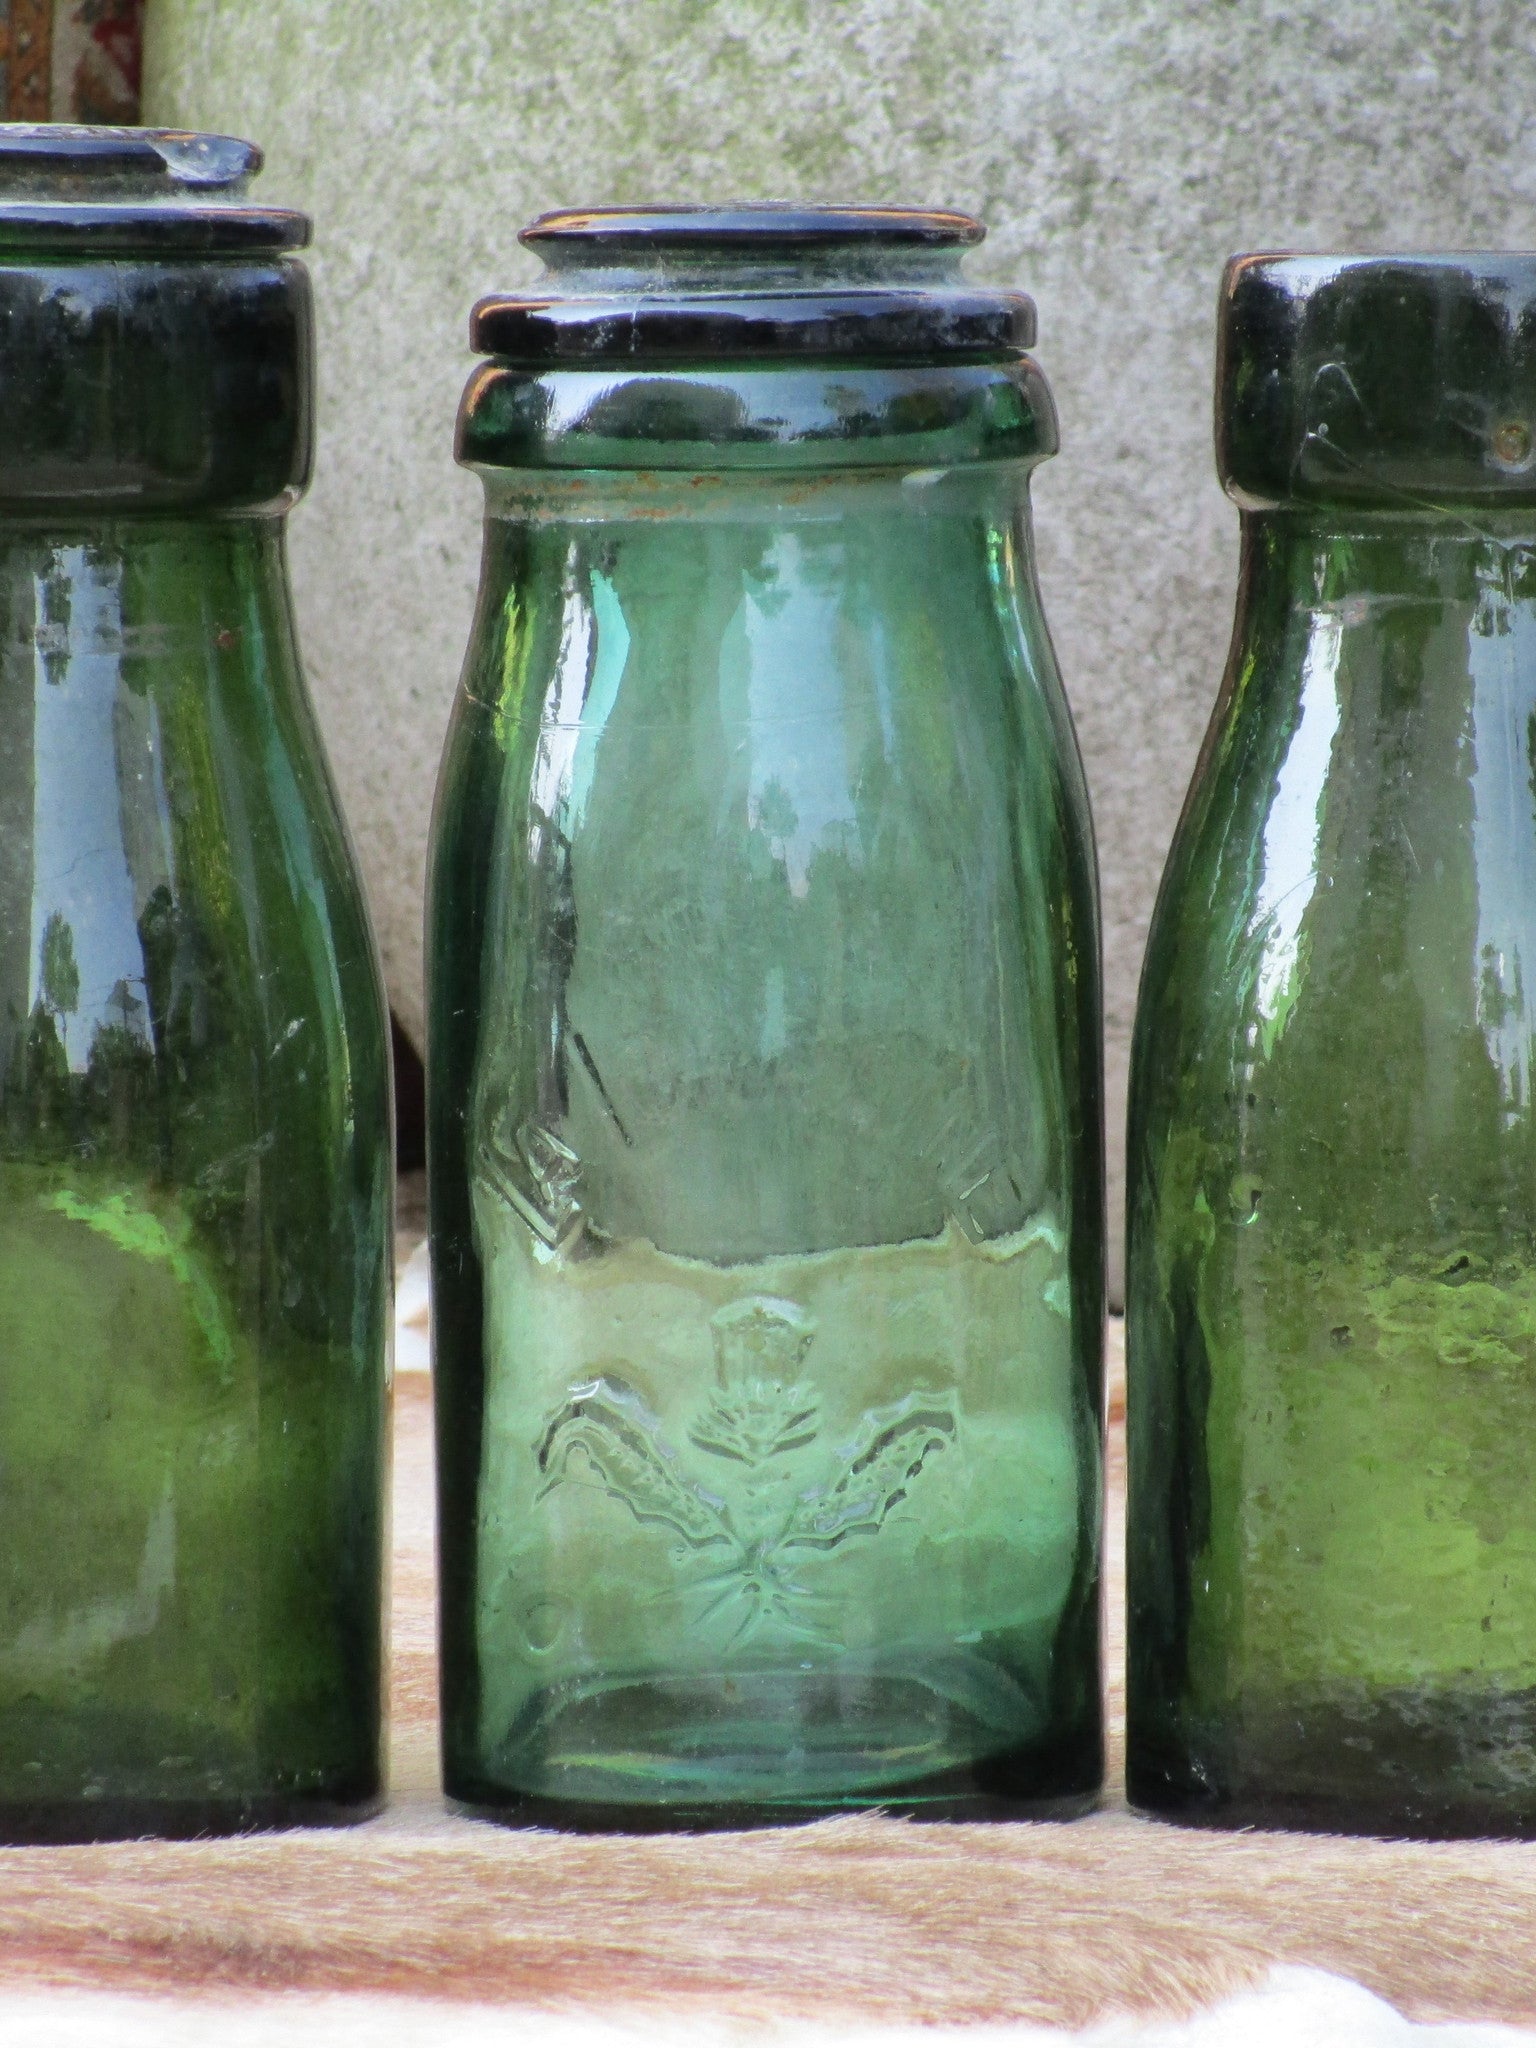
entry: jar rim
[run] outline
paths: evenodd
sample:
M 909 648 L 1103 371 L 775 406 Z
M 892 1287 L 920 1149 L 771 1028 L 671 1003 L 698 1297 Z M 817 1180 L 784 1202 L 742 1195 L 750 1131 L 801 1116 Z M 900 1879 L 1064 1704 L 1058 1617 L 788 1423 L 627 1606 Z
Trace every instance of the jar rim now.
M 649 293 L 637 296 L 496 295 L 478 302 L 471 313 L 471 345 L 476 352 L 533 367 L 705 363 L 720 361 L 844 361 L 1004 360 L 1024 355 L 1036 339 L 1036 306 L 1025 293 L 957 287 L 939 290 L 885 287 L 812 291 Z
M 300 211 L 249 205 L 245 193 L 264 160 L 259 146 L 238 137 L 186 130 L 64 123 L 0 124 L 0 258 L 12 251 L 22 258 L 54 251 L 81 256 L 172 253 L 213 254 L 300 248 L 309 240 L 310 222 Z
M 984 224 L 969 214 L 951 209 L 860 205 L 806 205 L 795 202 L 758 202 L 731 206 L 681 205 L 602 206 L 544 212 L 520 232 L 519 242 L 547 257 L 568 246 L 572 254 L 734 246 L 750 251 L 885 246 L 958 250 L 979 244 L 987 234 Z
M 1035 306 L 1025 293 L 964 282 L 959 259 L 985 236 L 984 224 L 969 215 L 946 209 L 765 203 L 729 206 L 601 207 L 542 214 L 519 237 L 555 275 L 540 288 L 495 294 L 475 305 L 470 342 L 476 351 L 522 367 L 707 365 L 714 362 L 899 364 L 938 361 L 1004 361 L 1021 357 L 1036 340 Z
M 1233 257 L 1223 278 L 1218 321 L 1216 426 L 1218 466 L 1224 487 L 1243 506 L 1350 503 L 1405 507 L 1443 502 L 1536 503 L 1536 251 L 1443 251 L 1408 253 L 1260 252 Z

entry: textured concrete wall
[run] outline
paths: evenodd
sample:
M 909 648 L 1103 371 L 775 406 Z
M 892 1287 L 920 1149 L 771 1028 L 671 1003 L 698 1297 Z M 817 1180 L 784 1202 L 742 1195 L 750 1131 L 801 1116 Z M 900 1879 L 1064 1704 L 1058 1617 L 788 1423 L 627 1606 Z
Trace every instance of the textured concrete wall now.
M 1124 1064 L 1138 965 L 1154 889 L 1225 653 L 1235 560 L 1235 518 L 1214 484 L 1209 447 L 1213 306 L 1221 261 L 1238 247 L 1520 246 L 1536 240 L 1536 35 L 1524 0 L 609 0 L 149 0 L 145 118 L 252 135 L 269 151 L 264 193 L 314 212 L 321 341 L 321 438 L 318 482 L 295 524 L 295 576 L 307 661 L 372 893 L 393 999 L 408 1029 L 419 1031 L 421 862 L 436 759 L 471 611 L 479 488 L 450 461 L 451 422 L 466 369 L 465 314 L 476 294 L 532 275 L 514 231 L 537 210 L 606 200 L 794 197 L 958 204 L 992 227 L 973 274 L 1023 284 L 1040 302 L 1042 359 L 1060 403 L 1064 449 L 1037 484 L 1041 580 L 1093 787 L 1104 887 L 1112 1168 L 1117 1216 Z

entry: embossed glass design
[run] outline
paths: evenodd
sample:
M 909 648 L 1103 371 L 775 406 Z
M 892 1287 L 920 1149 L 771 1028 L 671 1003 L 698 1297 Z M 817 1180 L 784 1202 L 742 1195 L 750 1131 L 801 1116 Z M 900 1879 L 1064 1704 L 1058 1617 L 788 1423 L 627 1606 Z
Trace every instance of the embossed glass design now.
M 19 1839 L 216 1830 L 365 1813 L 380 1795 L 384 1422 L 392 1179 L 384 1016 L 371 934 L 297 660 L 284 563 L 283 515 L 309 473 L 310 302 L 303 268 L 284 252 L 308 234 L 302 216 L 256 211 L 241 195 L 258 153 L 220 138 L 43 130 L 0 136 L 0 897 L 0 1837 Z
M 1229 272 L 1223 296 L 1218 418 L 1223 479 L 1243 510 L 1243 566 L 1231 659 L 1162 888 L 1143 983 L 1131 1085 L 1129 1233 L 1130 1543 L 1129 1791 L 1134 1802 L 1184 1817 L 1422 1834 L 1536 1830 L 1536 1143 L 1528 982 L 1536 983 L 1536 257 L 1244 259 Z
M 440 782 L 430 889 L 430 1173 L 440 1486 L 445 1779 L 450 1795 L 495 1812 L 597 1825 L 714 1825 L 880 1803 L 915 1812 L 1077 1811 L 1099 1786 L 1098 1575 L 1102 1254 L 1097 923 L 1087 801 L 1033 579 L 1026 478 L 1056 441 L 1048 393 L 1018 334 L 1029 302 L 958 286 L 957 244 L 980 230 L 956 217 L 762 213 L 562 218 L 532 230 L 562 293 L 483 306 L 459 446 L 488 491 L 482 596 Z

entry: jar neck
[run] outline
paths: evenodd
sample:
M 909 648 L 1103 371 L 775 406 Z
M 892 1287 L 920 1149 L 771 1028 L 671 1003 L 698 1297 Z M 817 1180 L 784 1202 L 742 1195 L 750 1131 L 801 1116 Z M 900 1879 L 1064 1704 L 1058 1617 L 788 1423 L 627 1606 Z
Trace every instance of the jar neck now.
M 904 519 L 985 521 L 1000 528 L 1029 522 L 1031 464 L 995 462 L 948 467 L 839 469 L 798 477 L 726 468 L 686 471 L 485 469 L 482 473 L 487 525 L 574 527 L 664 520 L 677 531 L 715 527 L 802 530 L 847 523 Z
M 263 680 L 294 665 L 283 516 L 269 513 L 216 519 L 159 517 L 39 520 L 0 518 L 0 611 L 5 617 L 0 665 L 21 697 L 68 684 L 72 675 L 94 689 L 172 696 L 199 718 L 213 668 Z
M 1358 631 L 1395 617 L 1401 630 L 1406 608 L 1427 608 L 1448 620 L 1464 612 L 1471 631 L 1498 634 L 1508 611 L 1536 604 L 1536 506 L 1493 513 L 1484 508 L 1447 508 L 1429 512 L 1380 512 L 1341 507 L 1244 513 L 1238 611 L 1238 640 L 1293 630 L 1298 619 L 1333 617 L 1344 631 Z
M 287 592 L 287 512 L 269 509 L 198 515 L 162 513 L 94 518 L 89 508 L 67 507 L 45 518 L 29 511 L 17 516 L 0 503 L 0 571 L 68 580 L 77 574 L 93 581 L 123 582 L 148 567 L 156 578 L 176 574 L 165 565 L 196 562 L 208 565 L 211 572 L 249 590 L 268 585 Z M 182 593 L 177 590 L 175 610 L 183 613 Z

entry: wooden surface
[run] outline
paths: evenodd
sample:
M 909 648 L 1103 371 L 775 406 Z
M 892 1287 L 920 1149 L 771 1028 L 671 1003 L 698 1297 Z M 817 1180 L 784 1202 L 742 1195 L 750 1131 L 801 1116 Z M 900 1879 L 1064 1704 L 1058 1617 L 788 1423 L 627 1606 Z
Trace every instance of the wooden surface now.
M 582 1838 L 512 1831 L 447 1815 L 436 1792 L 431 1598 L 430 1400 L 424 1373 L 398 1379 L 393 1804 L 381 1819 L 356 1829 L 194 1843 L 0 1850 L 0 1984 L 217 1993 L 291 1988 L 382 1991 L 557 2008 L 842 2019 L 954 2021 L 1024 2017 L 1079 2025 L 1108 2010 L 1181 2012 L 1262 1976 L 1272 1961 L 1308 1962 L 1357 1979 L 1416 2016 L 1536 2019 L 1536 1844 L 1394 1845 L 1366 1840 L 1188 1832 L 1131 1817 L 1116 1790 L 1100 1814 L 1072 1825 L 926 1826 L 864 1816 L 793 1830 L 701 1838 Z M 1121 1438 L 1117 1420 L 1112 1478 L 1110 1671 L 1119 1674 Z

